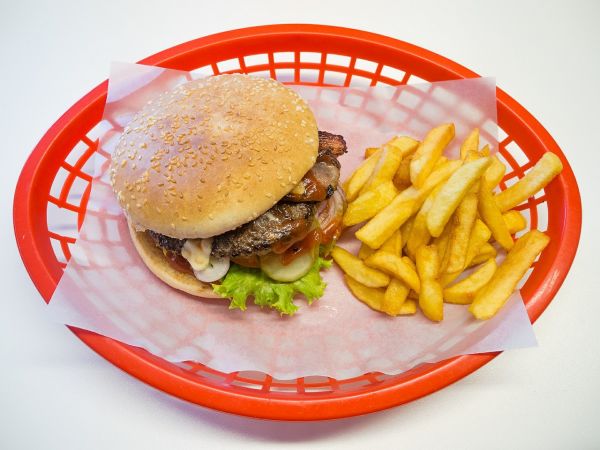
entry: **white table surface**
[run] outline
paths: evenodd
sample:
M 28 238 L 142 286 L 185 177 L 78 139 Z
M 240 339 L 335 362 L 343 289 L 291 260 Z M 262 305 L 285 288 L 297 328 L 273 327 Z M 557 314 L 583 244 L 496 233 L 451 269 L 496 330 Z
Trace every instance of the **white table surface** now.
M 600 71 L 600 3 L 592 1 L 537 4 L 524 1 L 462 2 L 348 0 L 319 5 L 321 1 L 305 0 L 289 6 L 285 2 L 261 1 L 248 8 L 243 2 L 158 1 L 84 2 L 69 1 L 21 2 L 0 0 L 0 123 L 3 139 L 0 196 L 3 256 L 0 260 L 3 294 L 0 303 L 0 448 L 56 449 L 145 448 L 279 448 L 284 446 L 337 449 L 392 448 L 591 448 L 600 446 L 600 332 L 598 207 L 600 158 L 597 137 Z M 19 258 L 12 229 L 12 198 L 17 178 L 28 154 L 46 130 L 70 105 L 107 76 L 111 60 L 133 62 L 159 50 L 207 34 L 251 25 L 288 22 L 324 23 L 364 29 L 399 38 L 445 55 L 484 75 L 496 76 L 499 85 L 524 105 L 546 126 L 568 157 L 579 180 L 585 212 L 581 244 L 573 268 L 554 301 L 534 326 L 540 347 L 505 353 L 477 372 L 450 387 L 416 402 L 364 417 L 317 423 L 276 423 L 226 415 L 180 401 L 144 385 L 96 355 L 63 327 L 47 320 L 43 304 Z

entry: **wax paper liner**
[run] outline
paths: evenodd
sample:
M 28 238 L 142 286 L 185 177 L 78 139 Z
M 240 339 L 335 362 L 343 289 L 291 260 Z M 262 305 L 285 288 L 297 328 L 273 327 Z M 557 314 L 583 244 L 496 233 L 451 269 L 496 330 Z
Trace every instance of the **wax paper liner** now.
M 174 86 L 200 76 L 192 73 L 132 64 L 114 64 L 111 71 L 107 103 L 101 128 L 100 151 L 95 160 L 95 176 L 85 219 L 68 265 L 49 305 L 52 316 L 60 322 L 92 331 L 147 350 L 170 361 L 193 360 L 224 372 L 251 370 L 263 372 L 280 379 L 317 375 L 346 378 L 373 371 L 395 374 L 425 362 L 433 362 L 462 354 L 496 351 L 535 345 L 536 341 L 521 296 L 516 291 L 501 311 L 490 321 L 475 321 L 464 306 L 444 305 L 444 321 L 434 324 L 421 315 L 395 318 L 373 311 L 353 297 L 343 282 L 341 271 L 335 266 L 322 274 L 328 285 L 323 297 L 309 307 L 303 299 L 295 300 L 301 307 L 293 317 L 282 317 L 274 311 L 251 306 L 245 312 L 228 309 L 228 299 L 198 299 L 170 288 L 155 277 L 143 264 L 130 240 L 125 219 L 107 180 L 108 158 L 126 123 L 149 99 Z M 488 143 L 493 150 L 497 148 L 495 82 L 491 77 L 394 87 L 386 86 L 341 88 L 308 86 L 294 87 L 310 104 L 317 118 L 319 129 L 344 135 L 350 152 L 341 158 L 343 180 L 362 162 L 365 147 L 382 145 L 395 134 L 405 134 L 420 139 L 433 126 L 450 121 L 456 124 L 456 136 L 447 151 L 448 156 L 456 156 L 460 143 L 475 126 L 481 129 L 481 145 Z M 341 239 L 341 246 L 354 250 L 359 246 L 350 232 Z

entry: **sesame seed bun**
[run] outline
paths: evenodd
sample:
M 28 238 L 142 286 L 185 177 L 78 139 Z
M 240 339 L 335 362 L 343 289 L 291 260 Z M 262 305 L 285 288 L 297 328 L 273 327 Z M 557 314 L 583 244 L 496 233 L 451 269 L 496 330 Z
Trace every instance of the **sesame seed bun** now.
M 222 234 L 254 219 L 269 209 L 295 186 L 315 163 L 318 151 L 318 134 L 316 121 L 306 102 L 293 91 L 274 80 L 237 74 L 217 76 L 189 82 L 161 95 L 143 108 L 127 126 L 114 152 L 111 165 L 111 182 L 120 204 L 136 227 L 148 229 L 176 238 L 205 238 Z
M 143 261 L 153 274 L 170 286 L 174 288 L 195 296 L 209 298 L 220 298 L 213 290 L 210 283 L 203 283 L 191 274 L 177 270 L 171 266 L 165 257 L 162 250 L 158 248 L 146 232 L 142 232 L 136 231 L 135 226 L 129 222 L 129 229 L 131 237 L 135 247 Z

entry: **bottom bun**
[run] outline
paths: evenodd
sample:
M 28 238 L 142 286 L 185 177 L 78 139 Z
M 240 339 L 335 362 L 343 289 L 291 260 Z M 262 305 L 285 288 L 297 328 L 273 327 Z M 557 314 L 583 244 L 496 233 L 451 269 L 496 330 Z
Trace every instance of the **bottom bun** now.
M 162 250 L 154 244 L 153 240 L 146 232 L 137 232 L 129 221 L 129 229 L 131 237 L 135 247 L 143 261 L 153 274 L 170 286 L 174 288 L 195 296 L 207 298 L 221 298 L 213 290 L 210 284 L 201 282 L 191 274 L 182 272 L 172 267 L 164 255 Z

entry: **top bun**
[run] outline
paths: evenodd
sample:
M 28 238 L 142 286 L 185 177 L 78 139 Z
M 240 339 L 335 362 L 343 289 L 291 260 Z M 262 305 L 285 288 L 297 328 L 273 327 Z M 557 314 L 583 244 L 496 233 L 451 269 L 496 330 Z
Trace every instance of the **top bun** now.
M 295 92 L 274 80 L 235 74 L 216 76 L 186 83 L 157 97 L 136 114 L 123 133 L 112 157 L 111 168 L 111 182 L 120 204 L 136 227 L 148 229 L 177 238 L 205 238 L 222 234 L 254 219 L 269 209 L 293 188 L 315 163 L 318 151 L 318 132 L 315 118 L 305 101 Z

